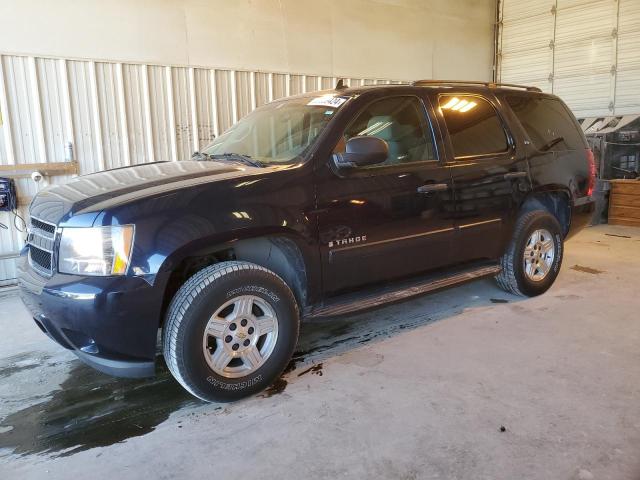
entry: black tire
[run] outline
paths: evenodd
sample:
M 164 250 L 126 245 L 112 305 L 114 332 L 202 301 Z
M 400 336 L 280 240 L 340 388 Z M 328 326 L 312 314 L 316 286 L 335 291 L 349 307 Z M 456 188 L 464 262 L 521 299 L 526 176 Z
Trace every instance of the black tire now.
M 247 262 L 231 261 L 213 265 L 203 269 L 189 279 L 177 292 L 169 306 L 163 331 L 163 352 L 168 368 L 181 385 L 195 396 L 203 400 L 223 402 L 234 401 L 261 391 L 280 376 L 290 360 L 297 342 L 299 329 L 299 313 L 297 304 L 291 290 L 279 276 L 266 268 Z M 258 297 L 272 308 L 277 318 L 277 338 L 271 354 L 262 365 L 248 375 L 235 378 L 228 378 L 217 373 L 210 367 L 203 352 L 204 331 L 211 316 L 226 302 L 243 295 Z
M 495 277 L 499 286 L 506 291 L 517 295 L 533 297 L 542 294 L 552 286 L 559 272 L 562 262 L 564 247 L 562 229 L 556 218 L 546 210 L 534 210 L 522 214 L 517 221 L 512 239 L 505 253 L 499 261 L 503 271 Z M 525 274 L 524 261 L 524 251 L 528 240 L 534 231 L 540 229 L 545 229 L 551 234 L 554 245 L 554 258 L 549 271 L 542 280 L 534 281 Z

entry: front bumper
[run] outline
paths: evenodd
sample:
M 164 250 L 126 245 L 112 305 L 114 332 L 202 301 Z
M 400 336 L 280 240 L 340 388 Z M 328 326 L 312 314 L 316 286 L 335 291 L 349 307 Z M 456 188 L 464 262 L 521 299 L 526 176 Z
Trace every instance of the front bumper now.
M 87 277 L 59 274 L 47 279 L 38 274 L 29 266 L 25 256 L 18 261 L 20 296 L 40 329 L 60 345 L 72 351 L 83 361 L 99 371 L 115 376 L 128 377 L 145 377 L 154 375 L 157 334 L 162 304 L 162 293 L 140 277 Z

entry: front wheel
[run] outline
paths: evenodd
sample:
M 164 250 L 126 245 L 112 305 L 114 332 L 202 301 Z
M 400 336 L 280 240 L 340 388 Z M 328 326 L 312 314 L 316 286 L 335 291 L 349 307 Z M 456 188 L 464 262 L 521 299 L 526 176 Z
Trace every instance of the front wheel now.
M 502 272 L 496 277 L 498 285 L 505 290 L 518 295 L 531 296 L 540 295 L 550 288 L 557 276 L 561 266 L 563 254 L 563 237 L 561 228 L 556 218 L 545 210 L 534 210 L 520 216 L 516 224 L 514 235 L 505 253 L 501 259 Z
M 179 290 L 170 304 L 163 334 L 163 347 L 165 359 L 172 374 L 190 393 L 206 401 L 233 401 L 258 392 L 272 383 L 284 370 L 292 355 L 298 338 L 299 320 L 298 308 L 292 292 L 280 277 L 266 268 L 246 262 L 223 262 L 203 269 L 188 280 Z

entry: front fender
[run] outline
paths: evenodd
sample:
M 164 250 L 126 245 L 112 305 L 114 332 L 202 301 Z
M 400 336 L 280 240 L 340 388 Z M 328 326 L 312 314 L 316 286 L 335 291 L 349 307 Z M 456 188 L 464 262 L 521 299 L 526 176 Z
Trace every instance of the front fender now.
M 292 289 L 296 298 L 302 307 L 312 299 L 316 299 L 320 292 L 320 261 L 317 248 L 298 233 L 285 227 L 245 229 L 206 236 L 182 244 L 163 259 L 162 263 L 154 267 L 158 271 L 144 275 L 147 280 L 156 284 L 157 288 L 164 290 L 173 272 L 179 269 L 189 259 L 233 251 L 233 258 L 258 264 L 270 269 L 280 276 Z

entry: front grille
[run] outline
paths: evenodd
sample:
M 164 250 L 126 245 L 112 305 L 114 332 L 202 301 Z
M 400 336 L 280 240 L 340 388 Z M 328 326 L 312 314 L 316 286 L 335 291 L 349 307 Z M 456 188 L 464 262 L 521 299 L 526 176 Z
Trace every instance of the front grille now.
M 28 256 L 31 267 L 39 273 L 50 277 L 53 273 L 53 250 L 55 239 L 56 225 L 41 220 L 33 217 L 32 216 L 31 221 L 29 234 L 27 238 L 27 243 L 29 247 L 29 254 Z
M 55 233 L 56 226 L 52 224 L 46 223 L 35 218 L 31 218 L 31 222 L 32 228 L 36 228 L 52 235 Z
M 48 252 L 32 245 L 31 244 L 29 252 L 31 261 L 47 271 L 51 273 L 51 267 L 52 255 Z

